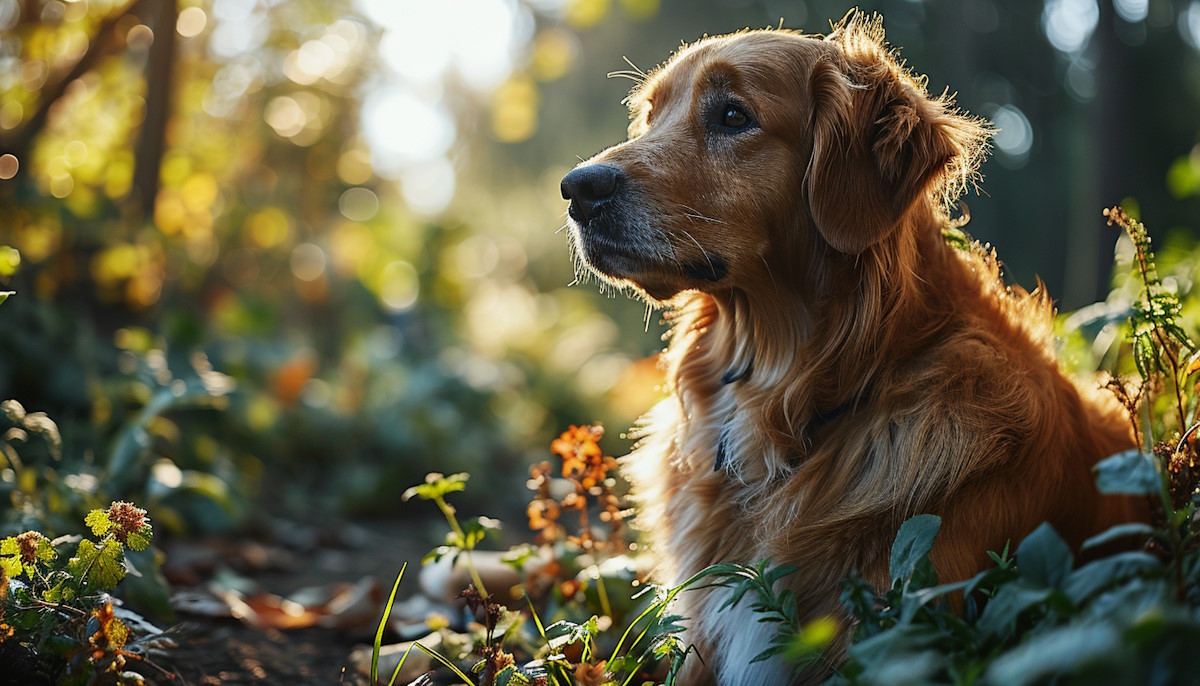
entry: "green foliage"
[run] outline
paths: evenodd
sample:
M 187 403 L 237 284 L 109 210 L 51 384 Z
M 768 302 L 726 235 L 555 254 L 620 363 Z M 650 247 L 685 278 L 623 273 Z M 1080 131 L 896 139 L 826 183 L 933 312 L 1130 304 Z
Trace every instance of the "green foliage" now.
M 615 611 L 603 588 L 620 586 L 620 578 L 607 578 L 594 566 L 597 595 L 583 593 L 559 596 L 559 604 L 543 601 L 542 608 L 557 615 L 547 626 L 534 606 L 534 596 L 527 590 L 530 622 L 507 610 L 483 590 L 469 556 L 474 544 L 480 541 L 484 531 L 496 526 L 490 518 L 480 517 L 477 525 L 462 527 L 444 496 L 465 489 L 467 474 L 445 476 L 435 473 L 428 475 L 424 483 L 406 490 L 405 498 L 417 497 L 435 502 L 451 527 L 446 544 L 426 555 L 425 562 L 447 555 L 464 554 L 475 583 L 462 594 L 484 628 L 481 635 L 461 653 L 442 654 L 415 643 L 467 684 L 543 684 L 561 686 L 644 683 L 651 666 L 665 662 L 668 666 L 666 684 L 676 684 L 675 676 L 692 649 L 679 638 L 682 618 L 669 612 L 678 594 L 705 581 L 734 588 L 738 599 L 753 589 L 759 602 L 778 609 L 780 620 L 792 625 L 796 611 L 788 608 L 790 595 L 761 597 L 762 592 L 792 570 L 768 570 L 764 564 L 750 569 L 731 565 L 705 571 L 670 590 L 648 584 L 631 599 L 638 604 L 628 611 Z M 803 650 L 806 645 L 824 646 L 834 633 L 821 629 L 781 637 L 776 652 Z M 537 551 L 527 544 L 512 548 L 507 561 L 517 567 L 537 557 Z M 537 658 L 522 666 L 514 662 L 514 653 Z M 593 540 L 592 554 L 603 555 L 607 548 Z M 575 455 L 574 445 L 561 444 L 564 453 Z M 458 665 L 469 661 L 472 680 Z M 563 570 L 569 559 L 560 559 L 551 564 Z M 596 448 L 595 465 L 604 463 Z M 578 445 L 594 448 L 591 440 Z M 588 430 L 588 436 L 598 436 L 600 432 Z
M 454 474 L 448 477 L 438 473 L 426 474 L 425 483 L 406 489 L 401 500 L 408 500 L 414 496 L 424 500 L 432 500 L 442 513 L 450 526 L 445 545 L 437 547 L 423 558 L 422 563 L 440 559 L 445 556 L 450 556 L 453 562 L 461 554 L 466 555 L 467 565 L 476 589 L 486 598 L 487 592 L 471 559 L 470 554 L 488 531 L 493 531 L 499 529 L 499 523 L 489 518 L 481 518 L 469 523 L 468 528 L 464 529 L 457 520 L 455 509 L 444 500 L 446 494 L 464 491 L 469 475 L 465 473 Z
M 437 473 L 431 473 L 426 476 L 425 483 L 414 486 L 406 490 L 401 497 L 405 502 L 415 496 L 423 500 L 431 500 L 438 501 L 448 494 L 465 490 L 469 475 L 465 473 L 454 474 L 447 477 Z
M 84 521 L 94 537 L 80 539 L 73 555 L 66 554 L 67 539 L 50 540 L 38 531 L 29 531 L 0 541 L 0 644 L 31 646 L 37 659 L 63 683 L 141 684 L 145 677 L 124 667 L 129 660 L 146 661 L 142 654 L 128 650 L 133 642 L 129 627 L 116 615 L 109 595 L 126 575 L 125 549 L 146 549 L 154 535 L 145 511 L 127 502 L 113 502 L 106 510 L 92 510 Z M 108 681 L 87 681 L 110 673 Z

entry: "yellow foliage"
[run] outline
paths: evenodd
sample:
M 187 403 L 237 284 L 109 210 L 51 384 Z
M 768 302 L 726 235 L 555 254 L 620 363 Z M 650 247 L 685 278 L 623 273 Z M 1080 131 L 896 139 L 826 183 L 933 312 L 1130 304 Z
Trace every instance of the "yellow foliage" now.
M 645 20 L 655 15 L 660 8 L 660 0 L 620 0 L 620 4 L 626 13 L 635 19 L 640 20 Z
M 570 32 L 557 28 L 543 30 L 535 39 L 531 51 L 530 66 L 533 73 L 539 80 L 550 81 L 560 78 L 568 72 L 576 58 L 577 48 L 574 37 Z
M 342 222 L 331 233 L 329 246 L 331 262 L 334 268 L 339 274 L 349 277 L 357 274 L 366 257 L 372 253 L 375 246 L 373 238 L 369 230 L 361 224 L 353 222 Z
M 182 185 L 180 189 L 184 205 L 189 212 L 199 212 L 207 210 L 212 206 L 217 197 L 218 193 L 216 182 L 212 175 L 205 173 L 197 173 L 189 177 Z
M 492 99 L 492 132 L 496 139 L 502 142 L 512 143 L 526 140 L 534 134 L 538 125 L 538 113 L 539 95 L 536 83 L 527 74 L 515 75 L 497 89 Z
M 134 157 L 131 151 L 120 151 L 114 153 L 105 168 L 104 189 L 106 195 L 112 199 L 122 198 L 128 194 L 132 186 L 134 170 Z
M 569 25 L 579 28 L 589 28 L 599 23 L 608 13 L 610 9 L 610 0 L 573 0 L 569 6 L 565 19 Z
M 243 234 L 246 241 L 260 248 L 267 249 L 280 245 L 288 239 L 290 232 L 290 224 L 288 216 L 281 210 L 275 207 L 267 207 L 249 216 L 243 226 Z

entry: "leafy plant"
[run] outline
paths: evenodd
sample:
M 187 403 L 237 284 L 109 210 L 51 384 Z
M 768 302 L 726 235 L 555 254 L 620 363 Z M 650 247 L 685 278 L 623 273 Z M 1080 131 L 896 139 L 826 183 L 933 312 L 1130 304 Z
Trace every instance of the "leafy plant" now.
M 46 674 L 59 674 L 58 683 L 121 684 L 141 684 L 145 677 L 127 668 L 132 660 L 162 671 L 145 657 L 146 646 L 135 647 L 141 639 L 154 640 L 156 636 L 135 637 L 128 624 L 120 618 L 108 593 L 114 590 L 127 573 L 126 550 L 138 551 L 148 549 L 154 534 L 145 511 L 127 502 L 114 502 L 106 509 L 92 510 L 84 520 L 93 537 L 79 539 L 73 555 L 65 553 L 73 537 L 51 540 L 41 533 L 32 530 L 0 541 L 0 654 L 24 654 Z
M 447 477 L 439 473 L 431 473 L 426 476 L 425 483 L 407 489 L 401 497 L 405 502 L 415 496 L 423 500 L 432 500 L 445 517 L 450 527 L 445 544 L 434 549 L 423 558 L 422 563 L 439 560 L 448 554 L 454 562 L 460 554 L 465 556 L 468 570 L 479 593 L 487 598 L 487 592 L 471 558 L 471 552 L 488 532 L 499 529 L 499 521 L 485 517 L 479 517 L 468 522 L 465 527 L 458 522 L 455 508 L 445 501 L 446 494 L 463 491 L 469 475 L 465 473 L 454 474 Z

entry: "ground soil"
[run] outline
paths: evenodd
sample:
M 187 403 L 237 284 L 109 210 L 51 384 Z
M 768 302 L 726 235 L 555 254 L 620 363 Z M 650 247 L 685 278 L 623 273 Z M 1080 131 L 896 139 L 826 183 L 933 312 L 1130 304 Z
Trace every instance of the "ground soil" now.
M 212 589 L 224 569 L 234 569 L 240 578 L 253 582 L 257 589 L 286 596 L 300 588 L 359 582 L 365 577 L 373 577 L 380 594 L 367 605 L 375 607 L 371 618 L 348 627 L 286 629 L 254 628 L 235 618 L 180 613 L 170 630 L 178 646 L 155 660 L 174 675 L 172 679 L 145 668 L 138 670 L 156 684 L 173 684 L 181 686 L 215 686 L 219 684 L 251 684 L 256 686 L 365 685 L 369 681 L 350 666 L 348 658 L 353 648 L 371 644 L 380 612 L 402 563 L 407 562 L 413 571 L 428 547 L 428 523 L 411 521 L 353 525 L 353 536 L 346 537 L 346 526 L 338 525 L 337 546 L 328 546 L 325 531 L 303 531 L 308 540 L 286 546 L 273 534 L 250 536 L 239 541 L 183 542 L 167 549 L 167 571 L 176 591 L 190 589 L 179 581 L 194 582 L 190 590 Z M 417 587 L 415 573 L 402 582 L 399 598 L 415 593 Z M 206 555 L 195 555 L 197 546 L 207 546 L 216 552 L 214 564 L 205 563 Z M 298 529 L 289 526 L 289 538 Z

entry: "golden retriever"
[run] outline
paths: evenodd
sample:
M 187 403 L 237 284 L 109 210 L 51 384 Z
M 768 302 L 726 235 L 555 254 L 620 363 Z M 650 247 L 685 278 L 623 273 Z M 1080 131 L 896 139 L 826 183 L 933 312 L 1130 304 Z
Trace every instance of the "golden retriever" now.
M 1053 309 L 1046 293 L 1005 287 L 994 255 L 978 246 L 959 250 L 944 239 L 943 230 L 954 225 L 946 209 L 975 179 L 993 129 L 956 109 L 948 96 L 933 97 L 884 42 L 881 19 L 852 13 L 824 37 L 783 30 L 749 31 L 702 40 L 682 49 L 631 92 L 629 139 L 581 164 L 563 179 L 574 250 L 592 272 L 666 307 L 672 333 L 664 359 L 671 394 L 645 416 L 642 441 L 623 462 L 664 582 L 679 582 L 714 562 L 770 560 L 799 567 L 785 582 L 799 598 L 801 618 L 839 615 L 839 582 L 854 570 L 879 587 L 888 587 L 888 552 L 900 523 L 918 513 L 936 513 L 944 522 L 931 556 L 941 581 L 964 579 L 990 564 L 986 555 L 1049 520 L 1070 544 L 1136 514 L 1130 500 L 1098 495 L 1090 472 L 1095 461 L 1136 444 L 1124 408 L 1094 384 L 1075 384 L 1058 370 L 1051 326 Z M 787 684 L 796 677 L 780 662 L 749 663 L 769 642 L 775 625 L 758 623 L 744 606 L 721 612 L 726 591 L 709 589 L 680 595 L 688 635 L 705 662 L 690 660 L 680 684 Z

